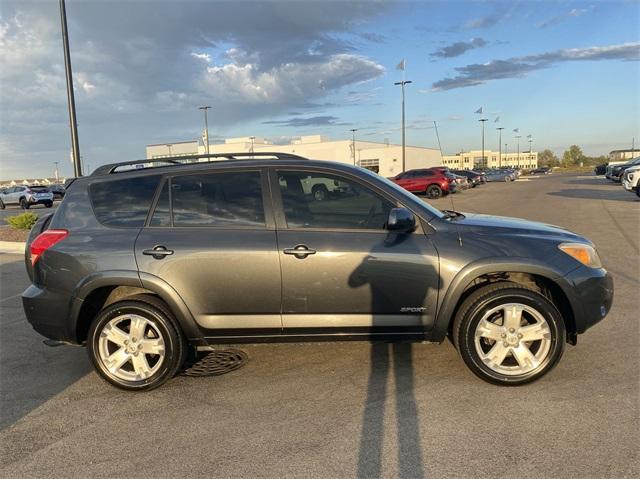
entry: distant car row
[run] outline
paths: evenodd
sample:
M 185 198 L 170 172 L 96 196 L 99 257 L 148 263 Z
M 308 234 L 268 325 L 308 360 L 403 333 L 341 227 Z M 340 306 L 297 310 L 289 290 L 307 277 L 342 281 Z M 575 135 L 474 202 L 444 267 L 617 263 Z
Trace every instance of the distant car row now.
M 604 164 L 597 166 L 594 170 L 596 174 L 605 174 L 606 178 L 615 182 L 621 183 L 626 191 L 633 192 L 640 198 L 640 157 L 636 157 L 626 162 L 606 165 L 604 173 L 602 172 Z
M 432 168 L 408 170 L 390 179 L 398 185 L 415 194 L 422 194 L 431 199 L 436 199 L 447 194 L 476 187 L 481 184 L 489 182 L 506 182 L 515 181 L 521 173 L 517 170 L 509 169 L 489 169 L 481 171 L 471 170 L 453 170 L 446 167 L 432 167 Z
M 28 209 L 32 206 L 37 205 L 43 205 L 48 208 L 52 207 L 54 199 L 60 199 L 64 197 L 65 191 L 64 186 L 60 185 L 53 185 L 49 187 L 37 185 L 29 186 L 17 186 L 0 189 L 0 209 L 4 209 L 9 205 L 18 205 L 23 209 Z

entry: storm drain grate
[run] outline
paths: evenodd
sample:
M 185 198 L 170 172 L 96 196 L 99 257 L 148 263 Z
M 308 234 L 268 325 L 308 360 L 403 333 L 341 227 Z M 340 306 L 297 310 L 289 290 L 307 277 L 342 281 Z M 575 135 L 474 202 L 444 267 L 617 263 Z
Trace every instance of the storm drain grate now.
M 226 349 L 211 352 L 201 358 L 197 359 L 182 371 L 181 375 L 197 377 L 222 375 L 242 367 L 248 362 L 248 356 L 244 351 L 236 349 Z

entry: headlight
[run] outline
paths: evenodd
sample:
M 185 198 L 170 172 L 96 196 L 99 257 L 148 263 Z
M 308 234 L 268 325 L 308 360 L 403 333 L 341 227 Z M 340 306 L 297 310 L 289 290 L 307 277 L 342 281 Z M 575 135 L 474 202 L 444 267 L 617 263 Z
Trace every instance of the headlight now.
M 558 247 L 560 250 L 569 255 L 581 263 L 592 268 L 601 268 L 602 264 L 598 255 L 595 249 L 589 245 L 581 243 L 561 243 Z

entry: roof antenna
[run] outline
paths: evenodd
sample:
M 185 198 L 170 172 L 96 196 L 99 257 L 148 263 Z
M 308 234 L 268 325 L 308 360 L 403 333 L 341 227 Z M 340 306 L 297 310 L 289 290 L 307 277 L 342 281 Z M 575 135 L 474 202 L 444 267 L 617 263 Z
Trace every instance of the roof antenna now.
M 441 157 L 441 162 L 443 157 L 441 144 L 438 131 L 437 121 L 434 120 L 433 122 L 440 153 Z M 453 199 L 453 194 L 451 191 L 449 194 L 451 206 L 451 210 L 454 214 L 456 212 Z M 462 247 L 462 238 L 460 234 L 459 230 L 457 230 L 457 234 L 460 247 L 461 245 Z M 447 166 L 444 167 L 448 170 L 449 170 Z M 456 181 L 454 178 L 454 182 Z

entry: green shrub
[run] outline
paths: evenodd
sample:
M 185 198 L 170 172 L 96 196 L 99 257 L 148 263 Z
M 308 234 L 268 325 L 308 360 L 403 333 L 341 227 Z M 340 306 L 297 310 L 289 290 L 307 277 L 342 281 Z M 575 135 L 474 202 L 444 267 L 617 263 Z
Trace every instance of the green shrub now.
M 31 212 L 27 212 L 22 214 L 14 216 L 8 217 L 6 220 L 11 227 L 15 229 L 22 230 L 30 230 L 34 226 L 38 219 L 38 215 Z

